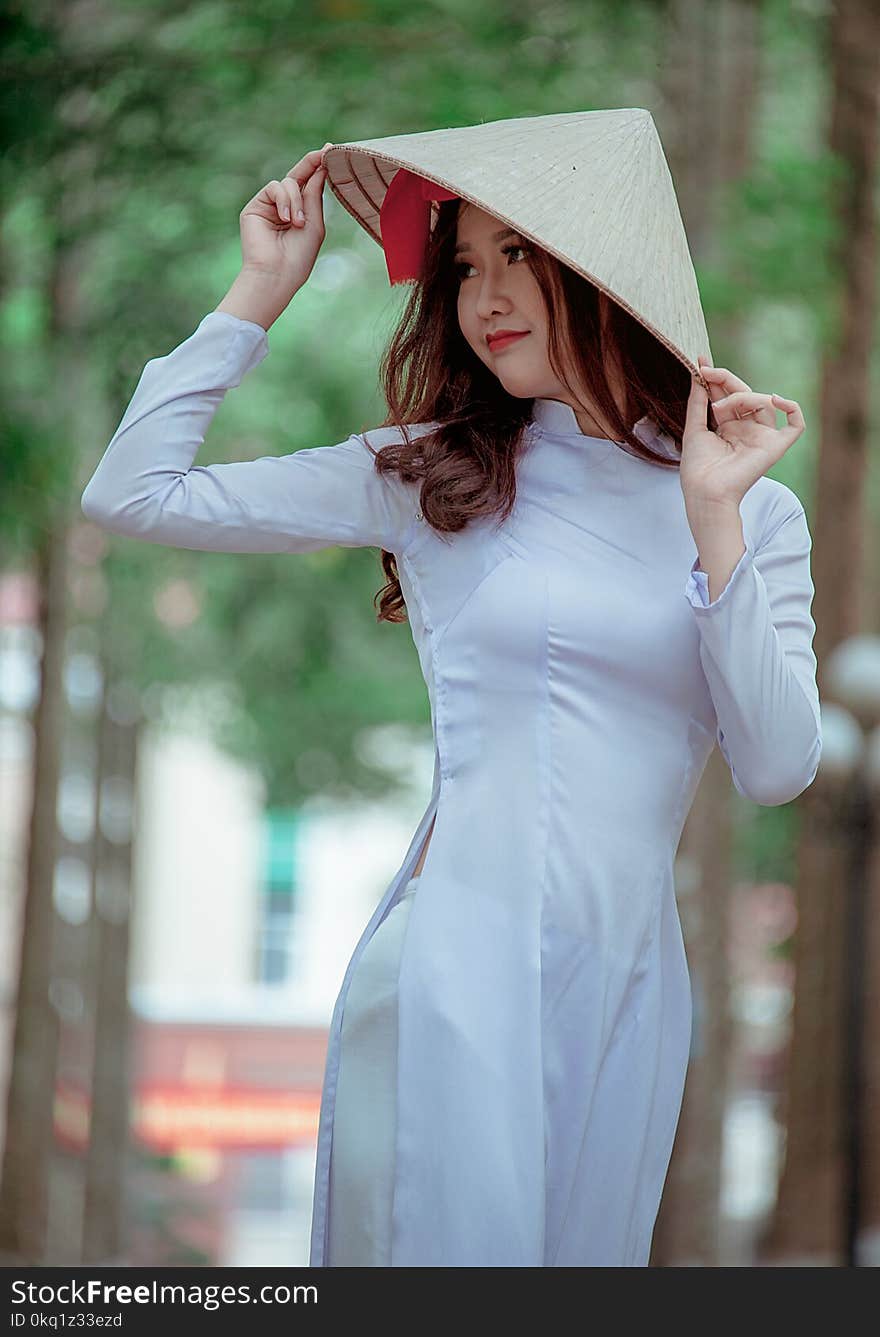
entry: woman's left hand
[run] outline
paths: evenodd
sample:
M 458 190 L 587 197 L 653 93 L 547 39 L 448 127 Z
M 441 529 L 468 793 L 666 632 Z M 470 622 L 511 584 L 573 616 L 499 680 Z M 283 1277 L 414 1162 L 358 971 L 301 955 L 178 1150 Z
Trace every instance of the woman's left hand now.
M 709 387 L 709 391 L 693 376 L 682 443 L 680 479 L 685 496 L 695 502 L 728 503 L 738 505 L 750 487 L 774 465 L 804 432 L 805 424 L 799 404 L 778 395 L 753 392 L 747 384 L 725 368 L 715 368 L 700 356 L 700 370 Z M 710 395 L 718 427 L 717 432 L 706 426 Z M 786 426 L 776 428 L 776 409 L 786 413 Z

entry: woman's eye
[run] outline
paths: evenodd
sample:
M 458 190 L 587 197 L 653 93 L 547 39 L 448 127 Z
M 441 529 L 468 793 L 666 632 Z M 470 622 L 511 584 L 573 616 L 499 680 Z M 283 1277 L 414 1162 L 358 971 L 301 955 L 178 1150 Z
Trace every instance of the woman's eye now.
M 460 280 L 468 277 L 465 271 L 473 267 L 466 262 L 457 262 L 454 267 L 457 274 Z M 523 245 L 517 244 L 510 244 L 502 248 L 502 254 L 509 254 L 512 252 L 519 252 L 525 257 L 526 249 Z

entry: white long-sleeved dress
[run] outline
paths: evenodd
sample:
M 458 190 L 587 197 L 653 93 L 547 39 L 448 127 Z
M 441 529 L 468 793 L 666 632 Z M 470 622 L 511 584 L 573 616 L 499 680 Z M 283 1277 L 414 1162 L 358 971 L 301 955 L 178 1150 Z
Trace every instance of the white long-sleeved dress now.
M 198 466 L 192 464 L 222 397 L 270 351 L 262 326 L 213 311 L 181 345 L 147 364 L 121 421 L 81 499 L 85 515 L 108 530 L 156 543 L 233 552 L 307 552 L 327 546 L 380 546 L 394 554 L 428 694 L 436 749 L 431 797 L 402 862 L 365 927 L 346 971 L 330 1025 L 319 1127 L 310 1263 L 329 1266 L 329 1186 L 341 1025 L 349 984 L 368 941 L 406 888 L 432 821 L 437 820 L 410 913 L 399 969 L 395 1154 L 390 1265 L 477 1266 L 646 1265 L 681 1105 L 691 1037 L 692 995 L 672 879 L 674 854 L 703 769 L 717 739 L 739 793 L 765 806 L 790 802 L 814 780 L 821 751 L 808 528 L 802 503 L 787 486 L 763 476 L 740 504 L 746 548 L 724 588 L 710 604 L 677 473 L 580 431 L 571 408 L 554 399 L 536 399 L 511 517 L 480 520 L 454 536 L 436 534 L 420 514 L 418 487 L 376 473 L 363 434 L 337 444 L 243 462 Z M 389 426 L 365 434 L 374 449 L 400 438 Z M 663 438 L 643 419 L 639 435 L 664 450 Z

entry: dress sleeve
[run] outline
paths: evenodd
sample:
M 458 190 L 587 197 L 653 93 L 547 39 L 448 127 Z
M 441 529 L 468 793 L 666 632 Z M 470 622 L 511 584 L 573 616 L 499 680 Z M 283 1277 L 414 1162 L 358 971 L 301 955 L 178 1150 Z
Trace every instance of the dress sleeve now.
M 816 778 L 822 747 L 820 705 L 816 677 L 817 662 L 812 646 L 816 626 L 810 613 L 814 590 L 810 570 L 811 539 L 803 506 L 787 516 L 757 547 L 746 535 L 745 550 L 721 593 L 709 603 L 707 577 L 695 561 L 687 578 L 685 594 L 694 610 L 700 634 L 700 657 L 717 716 L 717 740 L 739 794 L 767 807 L 795 799 Z
M 80 499 L 84 514 L 103 529 L 145 541 L 191 549 L 234 552 L 308 552 L 331 546 L 378 546 L 394 552 L 409 521 L 406 494 L 398 479 L 375 473 L 373 454 L 359 434 L 341 443 L 240 462 L 197 465 L 192 464 L 223 397 L 270 352 L 265 328 L 226 312 L 210 312 L 188 338 L 167 355 L 148 361 L 121 421 Z

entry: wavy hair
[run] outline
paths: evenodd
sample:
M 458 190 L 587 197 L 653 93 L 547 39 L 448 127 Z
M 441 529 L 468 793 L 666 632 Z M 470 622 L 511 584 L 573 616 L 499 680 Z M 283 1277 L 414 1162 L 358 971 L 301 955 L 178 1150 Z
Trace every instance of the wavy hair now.
M 400 426 L 404 439 L 373 451 L 376 472 L 397 474 L 403 483 L 420 483 L 420 508 L 425 521 L 441 534 L 459 532 L 472 518 L 498 514 L 500 523 L 510 514 L 516 499 L 516 461 L 524 446 L 535 400 L 511 396 L 469 346 L 457 322 L 458 289 L 453 257 L 460 200 L 441 201 L 427 247 L 423 279 L 413 285 L 410 297 L 380 362 L 380 380 L 389 411 L 381 426 Z M 662 467 L 678 468 L 692 375 L 678 357 L 614 300 L 548 252 L 524 238 L 523 247 L 549 314 L 548 359 L 557 376 L 579 403 L 578 390 L 569 383 L 564 363 L 567 352 L 575 371 L 618 441 L 626 442 L 632 452 Z M 387 582 L 373 598 L 380 601 L 377 621 L 404 622 L 407 614 L 394 554 L 382 549 L 381 562 Z M 634 436 L 631 428 L 644 415 L 674 440 L 678 457 L 660 456 Z M 626 393 L 625 415 L 619 410 L 605 371 L 607 356 L 616 356 Z M 413 441 L 408 437 L 406 425 L 439 424 Z M 608 317 L 603 329 L 603 303 Z

